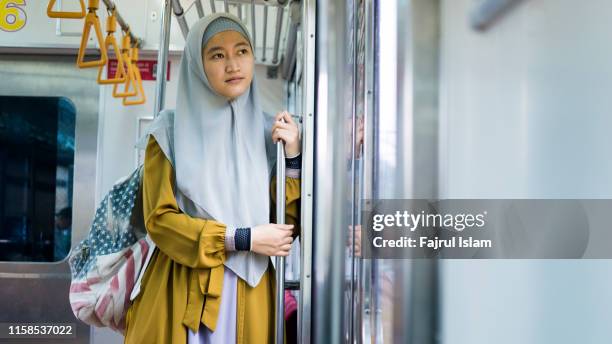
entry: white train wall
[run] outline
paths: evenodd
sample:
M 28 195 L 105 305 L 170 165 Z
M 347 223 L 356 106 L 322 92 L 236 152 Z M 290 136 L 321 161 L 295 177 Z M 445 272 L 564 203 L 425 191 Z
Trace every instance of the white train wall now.
M 543 0 L 521 1 L 488 29 L 481 32 L 473 30 L 468 23 L 469 12 L 475 2 L 470 0 L 441 0 L 440 89 L 440 198 L 612 198 L 612 162 L 610 158 L 612 118 L 612 51 L 610 43 L 612 35 L 612 2 L 605 0 Z M 611 335 L 608 320 L 612 315 L 610 262 L 605 260 L 476 260 L 442 260 L 441 265 L 441 342 L 448 344 L 473 343 L 600 343 Z

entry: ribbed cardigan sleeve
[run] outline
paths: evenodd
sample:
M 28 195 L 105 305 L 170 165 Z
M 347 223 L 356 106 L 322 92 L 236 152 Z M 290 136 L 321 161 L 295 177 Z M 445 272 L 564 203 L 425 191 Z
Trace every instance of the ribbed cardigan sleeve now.
M 176 262 L 194 268 L 212 268 L 223 264 L 226 258 L 225 249 L 225 237 L 226 225 L 216 221 L 208 219 L 196 218 L 182 212 L 178 206 L 175 197 L 174 182 L 174 169 L 151 134 L 146 148 L 143 179 L 143 207 L 145 224 L 147 231 L 158 248 Z

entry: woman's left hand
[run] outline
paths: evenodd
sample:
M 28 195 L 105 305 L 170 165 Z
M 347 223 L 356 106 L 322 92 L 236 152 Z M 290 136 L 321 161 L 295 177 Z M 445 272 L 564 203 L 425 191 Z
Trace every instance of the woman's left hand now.
M 277 113 L 274 124 L 272 128 L 272 139 L 275 144 L 280 138 L 284 143 L 286 157 L 292 157 L 297 156 L 301 149 L 300 137 L 298 125 L 295 122 L 290 114 L 286 110 L 281 112 Z M 286 122 L 280 122 L 282 118 Z

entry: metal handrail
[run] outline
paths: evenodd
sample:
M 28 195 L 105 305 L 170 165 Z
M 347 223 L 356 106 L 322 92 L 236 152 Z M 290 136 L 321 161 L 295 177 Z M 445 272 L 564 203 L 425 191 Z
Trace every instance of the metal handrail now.
M 299 56 L 303 62 L 301 102 L 302 100 L 303 122 L 302 153 L 303 165 L 301 171 L 301 190 L 302 194 L 300 214 L 301 218 L 300 255 L 300 290 L 298 304 L 298 343 L 312 343 L 312 304 L 313 242 L 314 180 L 314 164 L 312 163 L 314 154 L 314 127 L 316 86 L 315 82 L 316 78 L 315 70 L 316 50 L 315 38 L 316 34 L 317 8 L 317 0 L 302 0 L 301 28 L 303 32 L 300 52 Z
M 117 70 L 113 78 L 108 78 L 108 70 L 107 73 L 107 79 L 102 78 L 103 71 L 105 67 L 104 66 L 100 66 L 98 73 L 97 83 L 102 84 L 115 84 L 124 83 L 127 79 L 124 65 L 123 56 L 120 51 L 115 38 L 114 33 L 116 29 L 116 22 L 115 11 L 107 18 L 107 36 L 104 44 L 107 50 L 107 55 L 109 51 L 110 46 L 114 51 L 117 58 Z
M 99 18 L 96 13 L 99 6 L 99 0 L 88 0 L 88 12 L 85 18 L 83 33 L 77 59 L 77 66 L 80 68 L 90 68 L 104 65 L 107 61 L 107 54 L 102 35 Z M 86 50 L 90 32 L 93 25 L 100 49 L 101 56 L 98 60 L 88 61 L 84 61 L 85 50 Z
M 263 34 L 263 38 L 262 55 L 261 59 L 264 63 L 266 60 L 266 51 L 267 41 L 266 43 L 267 37 L 267 28 L 268 10 L 268 6 L 264 6 L 264 11 L 263 28 L 264 26 Z
M 53 8 L 55 5 L 57 0 L 50 0 L 48 4 L 47 10 L 47 14 L 49 18 L 70 19 L 81 19 L 86 17 L 86 8 L 83 0 L 79 0 L 81 8 L 81 12 L 74 12 L 54 11 Z M 115 16 L 121 28 L 125 32 L 130 32 L 130 28 L 129 26 L 122 17 L 117 9 L 117 7 L 113 1 L 109 0 L 102 0 L 107 9 L 109 13 L 113 13 Z M 140 47 L 143 41 L 130 33 L 132 42 L 133 42 Z
M 252 32 L 253 46 L 255 47 L 257 46 L 256 33 L 256 19 L 255 2 L 256 1 L 252 0 L 251 5 L 251 16 Z M 264 26 L 264 32 L 266 28 Z M 255 55 L 255 50 L 254 53 Z
M 276 344 L 284 344 L 284 294 L 285 272 L 285 256 L 277 256 L 275 259 L 276 270 L 275 321 L 275 332 Z M 285 224 L 285 161 L 284 146 L 282 141 L 278 141 L 277 146 L 276 194 L 276 224 Z
M 231 1 L 225 0 L 223 4 L 224 6 L 224 12 L 230 13 L 230 5 L 236 6 L 238 12 L 238 16 L 242 20 L 246 20 L 246 14 L 243 19 L 243 6 L 250 6 L 250 16 L 253 48 L 257 46 L 256 6 L 263 6 L 264 11 L 263 28 L 263 47 L 261 51 L 261 57 L 259 61 L 264 62 L 268 60 L 266 56 L 267 40 L 268 7 L 277 7 L 277 14 L 274 33 L 274 46 L 272 62 L 266 65 L 273 66 L 279 65 L 279 60 L 280 43 L 284 13 L 286 5 L 290 2 L 287 0 L 233 0 Z M 186 20 L 187 13 L 195 6 L 199 19 L 206 14 L 202 5 L 201 0 L 195 0 L 188 7 L 184 8 L 181 4 L 179 0 L 169 0 L 172 8 L 172 12 L 176 18 L 184 38 L 186 38 L 189 32 L 189 26 Z M 210 0 L 210 5 L 211 13 L 217 13 L 217 7 L 214 0 Z M 254 55 L 257 62 L 257 53 L 254 49 Z
M 513 7 L 518 4 L 521 0 L 485 0 L 487 1 L 482 1 L 476 4 L 470 12 L 469 17 L 470 26 L 476 30 L 483 31 L 490 27 L 493 23 L 507 12 Z
M 172 15 L 171 0 L 165 0 L 162 13 L 160 35 L 160 41 L 158 55 L 156 89 L 154 104 L 153 115 L 156 117 L 163 108 L 165 103 L 166 82 L 167 68 L 168 55 L 170 35 L 171 21 Z
M 285 6 L 290 1 L 286 0 L 231 0 L 232 5 L 237 5 L 239 6 L 243 4 L 248 5 L 252 3 L 254 3 L 257 5 L 262 5 L 268 7 L 272 7 Z
M 201 2 L 201 0 L 195 0 L 196 10 L 197 8 L 198 17 L 201 18 L 204 16 L 204 11 L 203 6 Z
M 47 14 L 50 18 L 71 19 L 80 19 L 85 18 L 83 30 L 76 63 L 78 68 L 89 68 L 98 67 L 97 83 L 102 84 L 114 84 L 113 97 L 130 97 L 140 94 L 138 100 L 123 99 L 123 105 L 132 105 L 143 104 L 146 100 L 140 72 L 135 64 L 138 58 L 138 49 L 142 44 L 142 40 L 132 35 L 130 28 L 120 15 L 114 2 L 110 0 L 102 0 L 107 9 L 109 15 L 107 19 L 107 38 L 103 39 L 99 18 L 96 13 L 99 8 L 100 0 L 88 0 L 87 11 L 86 15 L 84 0 L 79 0 L 81 12 L 57 11 L 53 10 L 57 0 L 50 0 L 47 7 Z M 95 33 L 100 52 L 100 59 L 85 62 L 84 57 L 92 27 Z M 110 48 L 114 50 L 118 63 L 117 71 L 114 77 L 105 79 L 102 76 L 103 70 L 108 60 L 108 52 Z M 114 34 L 117 22 L 121 26 L 124 36 L 122 49 L 120 54 Z M 124 92 L 118 92 L 118 85 L 124 83 Z M 134 91 L 128 91 L 131 85 Z M 130 58 L 130 51 L 134 58 Z
M 54 11 L 53 8 L 55 6 L 56 0 L 50 0 L 48 4 L 47 11 L 47 16 L 51 18 L 75 19 L 83 19 L 86 15 L 86 10 L 84 0 L 79 0 L 81 10 L 80 12 L 60 11 Z
M 135 36 L 131 33 L 130 27 L 125 21 L 120 14 L 115 3 L 110 0 L 102 0 L 108 11 L 114 13 L 115 17 L 123 32 L 128 32 L 130 36 L 131 41 L 135 46 L 142 47 L 142 39 Z
M 171 4 L 172 6 L 173 12 L 177 19 L 180 28 L 184 38 L 186 38 L 188 34 L 189 30 L 189 27 L 186 21 L 185 17 L 185 13 L 186 13 L 183 8 L 179 1 L 180 0 L 172 0 Z
M 279 61 L 278 56 L 279 52 L 280 40 L 281 31 L 284 12 L 284 8 L 282 7 L 277 7 L 276 27 L 274 44 L 273 55 L 272 63 L 276 65 Z

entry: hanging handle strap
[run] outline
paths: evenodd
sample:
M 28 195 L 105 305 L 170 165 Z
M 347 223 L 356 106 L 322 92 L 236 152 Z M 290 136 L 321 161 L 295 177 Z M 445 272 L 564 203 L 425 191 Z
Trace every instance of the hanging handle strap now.
M 104 44 L 107 51 L 107 57 L 109 56 L 109 52 L 113 51 L 117 60 L 117 65 L 114 77 L 109 79 L 110 69 L 110 63 L 108 67 L 103 65 L 99 67 L 97 82 L 103 85 L 110 84 L 121 84 L 126 82 L 127 78 L 127 74 L 125 70 L 125 63 L 123 59 L 123 55 L 117 44 L 114 34 L 117 22 L 115 14 L 115 10 L 114 9 L 107 18 L 107 36 Z M 103 72 L 106 67 L 107 71 L 107 78 L 103 79 Z
M 132 48 L 131 58 L 133 74 L 135 78 L 135 85 L 138 96 L 138 99 L 128 99 L 128 97 L 124 97 L 122 101 L 123 105 L 127 106 L 132 105 L 140 105 L 146 103 L 146 96 L 144 92 L 140 70 L 137 63 L 138 63 L 139 56 L 138 51 L 139 51 L 137 47 Z
M 57 0 L 50 0 L 47 9 L 47 13 L 48 17 L 53 18 L 77 19 L 83 19 L 86 15 L 85 5 L 84 0 L 79 0 L 80 8 L 81 10 L 78 12 L 55 11 L 53 9 Z
M 96 13 L 99 7 L 99 0 L 89 0 L 88 5 L 88 12 L 85 18 L 83 33 L 77 59 L 77 66 L 80 68 L 91 68 L 105 65 L 107 61 L 107 54 L 101 29 L 99 19 Z M 92 27 L 93 27 L 100 51 L 100 57 L 98 60 L 90 61 L 84 61 L 84 58 L 90 33 Z
M 138 83 L 137 76 L 134 70 L 132 60 L 132 55 L 133 53 L 131 40 L 129 31 L 125 31 L 122 41 L 122 48 L 121 52 L 123 60 L 125 64 L 126 81 L 123 85 L 123 91 L 119 91 L 120 84 L 114 84 L 113 89 L 113 97 L 118 98 L 131 97 L 137 95 L 138 91 L 137 92 Z M 116 72 L 120 74 L 120 71 Z

